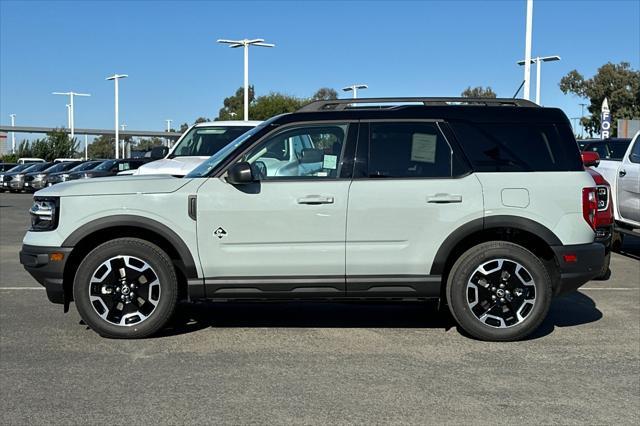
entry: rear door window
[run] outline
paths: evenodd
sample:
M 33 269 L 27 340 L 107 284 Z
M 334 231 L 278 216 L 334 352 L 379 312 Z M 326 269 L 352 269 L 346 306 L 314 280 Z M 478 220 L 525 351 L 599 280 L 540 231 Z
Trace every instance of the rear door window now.
M 455 122 L 450 123 L 461 146 L 475 171 L 482 172 L 518 172 L 541 171 L 575 171 L 583 169 L 575 139 L 560 126 L 554 124 L 516 123 L 475 123 Z
M 368 178 L 421 178 L 452 177 L 452 154 L 451 149 L 435 123 L 425 123 L 397 122 L 395 123 L 370 123 L 370 138 L 368 172 Z

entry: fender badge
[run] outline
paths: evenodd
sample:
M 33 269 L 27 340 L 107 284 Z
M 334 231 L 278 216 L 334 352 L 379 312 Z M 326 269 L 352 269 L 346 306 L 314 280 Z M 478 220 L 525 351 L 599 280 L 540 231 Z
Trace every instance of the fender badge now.
M 221 227 L 219 227 L 212 233 L 220 239 L 227 235 L 227 232 Z

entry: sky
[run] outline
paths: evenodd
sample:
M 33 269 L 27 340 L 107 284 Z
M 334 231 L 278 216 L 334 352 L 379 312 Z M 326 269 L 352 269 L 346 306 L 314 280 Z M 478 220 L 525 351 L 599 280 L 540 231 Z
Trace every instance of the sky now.
M 216 117 L 223 100 L 243 84 L 243 51 L 215 43 L 218 38 L 263 38 L 277 47 L 250 49 L 250 83 L 255 86 L 257 96 L 276 92 L 307 98 L 322 86 L 340 90 L 340 97 L 349 97 L 339 89 L 353 83 L 367 83 L 370 89 L 358 93 L 363 97 L 404 96 L 458 96 L 467 86 L 490 86 L 501 97 L 512 97 L 523 79 L 523 68 L 515 63 L 524 57 L 526 0 L 480 1 L 224 1 L 0 1 L 0 123 L 10 123 L 9 114 L 16 114 L 16 126 L 66 126 L 66 97 L 51 95 L 52 91 L 91 93 L 91 98 L 76 98 L 75 127 L 114 128 L 114 87 L 105 77 L 117 73 L 130 75 L 120 83 L 120 122 L 135 130 L 164 130 L 168 118 L 176 128 L 183 122 L 191 123 L 199 116 Z M 563 60 L 542 65 L 541 104 L 562 108 L 570 119 L 581 115 L 580 98 L 562 93 L 557 85 L 562 77 L 575 68 L 588 78 L 605 62 L 629 61 L 634 69 L 640 69 L 640 1 L 534 0 L 532 56 L 560 55 Z M 532 68 L 532 99 L 535 93 L 535 68 Z

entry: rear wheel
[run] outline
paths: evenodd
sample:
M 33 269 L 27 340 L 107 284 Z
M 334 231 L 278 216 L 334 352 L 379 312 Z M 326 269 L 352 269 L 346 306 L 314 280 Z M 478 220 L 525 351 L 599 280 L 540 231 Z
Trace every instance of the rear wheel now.
M 496 341 L 506 341 L 522 339 L 534 331 L 546 317 L 551 301 L 552 290 L 550 276 L 544 265 L 533 253 L 521 246 L 508 242 L 494 241 L 477 245 L 466 252 L 456 261 L 450 272 L 447 287 L 447 298 L 451 312 L 461 328 L 477 339 Z
M 102 244 L 90 252 L 80 264 L 74 280 L 74 298 L 78 311 L 87 325 L 103 336 L 117 338 L 139 338 L 148 336 L 160 330 L 167 322 L 173 313 L 177 300 L 177 279 L 171 260 L 160 248 L 146 241 L 132 238 L 120 238 Z

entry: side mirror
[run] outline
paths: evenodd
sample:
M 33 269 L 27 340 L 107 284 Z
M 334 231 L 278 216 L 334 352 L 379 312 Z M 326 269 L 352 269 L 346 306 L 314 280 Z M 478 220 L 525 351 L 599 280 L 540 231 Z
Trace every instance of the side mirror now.
M 164 158 L 168 153 L 169 149 L 167 147 L 163 146 L 157 146 L 152 148 L 150 156 L 153 160 L 156 160 Z
M 227 182 L 233 185 L 240 185 L 252 183 L 257 181 L 253 173 L 251 165 L 247 162 L 238 162 L 230 167 L 227 172 Z
M 582 159 L 584 166 L 589 167 L 589 166 L 593 166 L 597 167 L 599 165 L 600 159 L 599 155 L 597 152 L 591 151 L 583 151 L 581 154 Z

